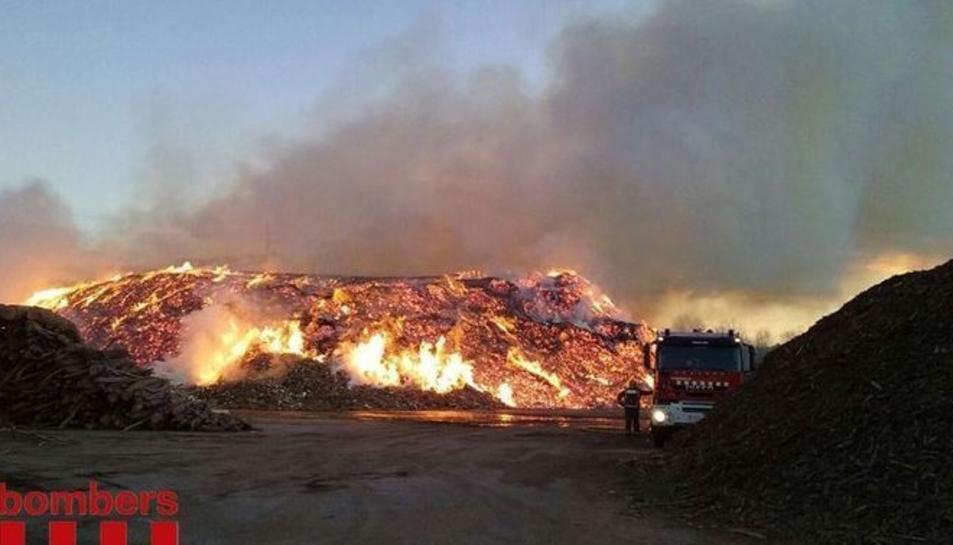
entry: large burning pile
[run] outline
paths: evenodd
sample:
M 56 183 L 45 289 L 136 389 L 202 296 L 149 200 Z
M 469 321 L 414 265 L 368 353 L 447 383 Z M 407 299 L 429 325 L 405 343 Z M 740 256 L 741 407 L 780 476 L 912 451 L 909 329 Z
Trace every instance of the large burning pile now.
M 471 273 L 434 277 L 396 278 L 356 278 L 277 273 L 234 272 L 226 268 L 195 268 L 187 265 L 36 293 L 28 303 L 49 308 L 74 321 L 90 344 L 99 347 L 124 346 L 136 361 L 193 384 L 206 385 L 240 382 L 282 374 L 303 360 L 320 363 L 343 376 L 352 387 L 406 388 L 440 394 L 465 390 L 477 391 L 509 406 L 589 407 L 609 404 L 625 382 L 641 374 L 641 345 L 648 333 L 646 326 L 618 320 L 612 302 L 582 277 L 572 272 L 555 272 L 508 280 Z

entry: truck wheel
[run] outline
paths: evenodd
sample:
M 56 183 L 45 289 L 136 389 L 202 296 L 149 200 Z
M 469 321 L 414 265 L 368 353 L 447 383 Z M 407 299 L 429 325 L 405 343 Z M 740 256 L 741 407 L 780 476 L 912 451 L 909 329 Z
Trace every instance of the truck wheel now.
M 652 428 L 651 433 L 652 439 L 655 447 L 660 448 L 664 448 L 665 443 L 667 440 L 669 435 L 668 430 L 661 429 L 657 428 Z

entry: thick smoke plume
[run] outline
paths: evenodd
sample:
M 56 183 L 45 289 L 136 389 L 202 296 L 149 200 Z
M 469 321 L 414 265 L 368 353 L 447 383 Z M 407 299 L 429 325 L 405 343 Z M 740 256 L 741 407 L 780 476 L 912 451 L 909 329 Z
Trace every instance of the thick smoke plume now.
M 0 191 L 0 301 L 19 301 L 30 292 L 64 282 L 70 282 L 99 270 L 93 263 L 91 253 L 82 247 L 81 236 L 72 220 L 69 207 L 40 180 L 31 180 L 20 187 Z
M 139 266 L 142 256 L 161 265 L 184 258 L 229 261 L 233 266 L 271 264 L 319 273 L 424 274 L 466 269 L 497 271 L 572 266 L 602 282 L 607 292 L 644 318 L 672 296 L 731 299 L 749 307 L 808 298 L 838 297 L 857 265 L 894 252 L 933 257 L 953 252 L 953 153 L 953 6 L 944 2 L 738 1 L 714 2 L 669 1 L 642 19 L 580 20 L 566 27 L 550 47 L 552 80 L 533 93 L 515 70 L 495 66 L 460 79 L 429 56 L 391 72 L 391 90 L 321 117 L 335 122 L 288 146 L 262 168 L 248 169 L 236 179 L 232 190 L 195 209 L 137 216 L 110 245 Z

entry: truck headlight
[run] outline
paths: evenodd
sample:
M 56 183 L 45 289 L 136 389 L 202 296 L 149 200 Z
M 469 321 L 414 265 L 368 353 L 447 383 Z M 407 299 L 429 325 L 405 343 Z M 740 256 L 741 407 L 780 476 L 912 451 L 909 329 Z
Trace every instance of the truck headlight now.
M 666 413 L 662 410 L 657 408 L 652 411 L 652 420 L 658 423 L 666 422 L 667 417 Z

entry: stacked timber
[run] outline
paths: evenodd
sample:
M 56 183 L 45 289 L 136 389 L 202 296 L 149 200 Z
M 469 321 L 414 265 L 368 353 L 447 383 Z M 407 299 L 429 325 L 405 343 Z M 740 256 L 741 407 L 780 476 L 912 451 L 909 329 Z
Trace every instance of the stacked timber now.
M 73 428 L 227 431 L 247 429 L 247 424 L 230 415 L 212 410 L 209 405 L 136 364 L 121 350 L 98 350 L 83 344 L 76 327 L 69 321 L 47 310 L 31 307 L 0 305 L 0 421 L 13 426 Z

